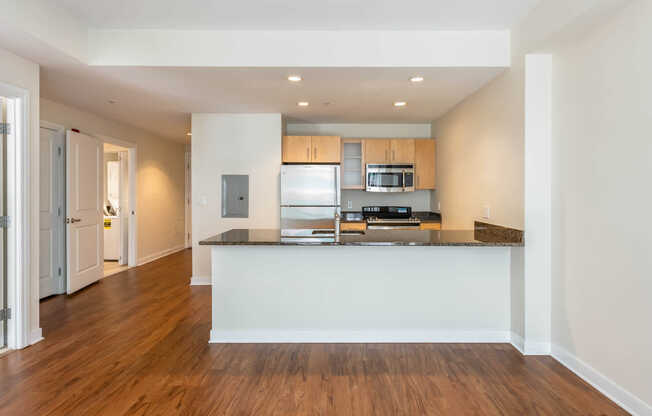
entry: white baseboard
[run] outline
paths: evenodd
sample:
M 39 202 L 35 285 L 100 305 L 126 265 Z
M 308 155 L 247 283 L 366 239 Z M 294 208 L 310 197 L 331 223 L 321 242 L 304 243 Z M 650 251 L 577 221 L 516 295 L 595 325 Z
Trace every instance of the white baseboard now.
M 525 351 L 524 344 L 524 339 L 518 334 L 514 332 L 511 332 L 510 337 L 511 344 L 522 354 L 524 354 L 524 349 Z
M 141 266 L 145 264 L 161 258 L 183 250 L 185 249 L 185 245 L 181 245 L 168 249 L 143 257 L 138 260 L 138 266 Z
M 37 343 L 43 340 L 44 339 L 42 335 L 42 328 L 38 328 L 31 331 L 30 336 L 29 345 L 32 345 Z
M 211 285 L 211 277 L 209 276 L 192 276 L 190 281 L 190 285 L 193 286 Z
M 306 330 L 245 330 L 225 331 L 211 329 L 209 343 L 510 343 L 510 331 L 489 331 L 485 330 L 471 331 L 433 331 L 423 330 L 405 331 L 401 330 L 389 331 L 340 331 L 318 330 L 314 331 Z
M 623 388 L 559 345 L 552 344 L 552 350 L 551 355 L 561 363 L 614 402 L 633 415 L 644 416 L 652 416 L 652 405 L 646 403 L 641 399 Z
M 529 342 L 525 340 L 523 348 L 523 355 L 551 355 L 550 343 L 544 342 Z

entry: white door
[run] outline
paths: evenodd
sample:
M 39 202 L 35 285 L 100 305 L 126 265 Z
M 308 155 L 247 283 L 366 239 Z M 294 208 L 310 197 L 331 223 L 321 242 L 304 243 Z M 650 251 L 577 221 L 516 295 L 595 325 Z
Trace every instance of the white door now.
M 100 279 L 103 274 L 103 213 L 102 209 L 103 187 L 103 154 L 102 143 L 93 137 L 68 130 L 66 141 L 67 167 L 66 189 L 67 199 L 67 293 L 72 293 Z
M 63 138 L 61 133 L 55 129 L 41 126 L 40 131 L 40 197 L 39 204 L 40 208 L 39 235 L 39 297 L 43 298 L 55 294 L 64 293 L 63 269 L 65 258 L 63 190 Z
M 128 164 L 128 152 L 124 151 L 119 153 L 120 172 L 119 177 L 119 206 L 120 206 L 118 214 L 120 218 L 120 246 L 119 265 L 128 265 L 128 223 L 129 203 Z

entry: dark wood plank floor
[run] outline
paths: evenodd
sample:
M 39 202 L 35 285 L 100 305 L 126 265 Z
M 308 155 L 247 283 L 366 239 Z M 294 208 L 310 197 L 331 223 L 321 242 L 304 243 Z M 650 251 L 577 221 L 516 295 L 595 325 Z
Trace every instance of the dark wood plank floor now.
M 41 302 L 41 318 L 45 340 L 29 348 L 0 357 L 0 414 L 7 415 L 413 415 L 622 415 L 626 413 L 550 357 L 523 357 L 508 344 L 289 344 L 209 345 L 210 313 L 210 287 L 188 287 L 191 270 L 191 252 L 185 251 L 107 278 L 73 296 L 58 296 Z

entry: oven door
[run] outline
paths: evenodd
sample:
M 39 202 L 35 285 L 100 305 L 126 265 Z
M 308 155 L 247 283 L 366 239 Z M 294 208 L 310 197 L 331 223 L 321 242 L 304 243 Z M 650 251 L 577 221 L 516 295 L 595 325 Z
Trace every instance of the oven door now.
M 366 176 L 366 191 L 371 192 L 410 192 L 414 191 L 414 173 L 413 169 L 381 168 L 368 168 Z

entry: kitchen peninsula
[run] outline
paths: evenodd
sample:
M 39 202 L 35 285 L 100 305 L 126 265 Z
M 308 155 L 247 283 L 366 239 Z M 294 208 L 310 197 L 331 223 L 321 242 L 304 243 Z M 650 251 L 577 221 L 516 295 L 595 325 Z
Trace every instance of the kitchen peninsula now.
M 364 233 L 342 233 L 331 240 L 321 239 L 310 242 L 284 238 L 280 230 L 234 229 L 204 240 L 199 244 L 211 247 L 212 273 L 212 325 L 210 341 L 215 343 L 232 342 L 507 342 L 510 335 L 510 262 L 520 254 L 513 255 L 512 250 L 523 250 L 522 234 L 518 231 L 477 223 L 475 231 L 368 230 Z

